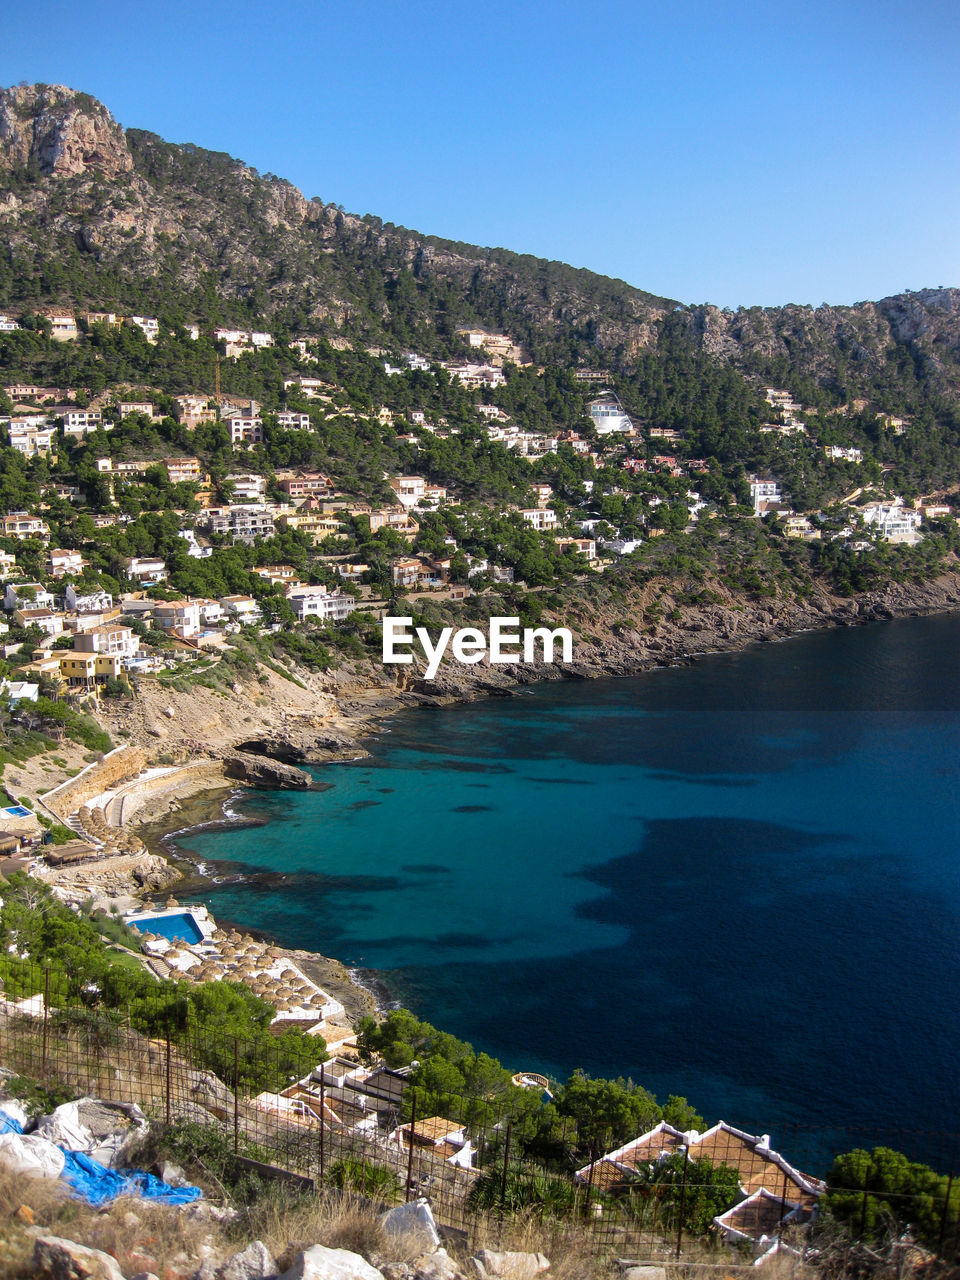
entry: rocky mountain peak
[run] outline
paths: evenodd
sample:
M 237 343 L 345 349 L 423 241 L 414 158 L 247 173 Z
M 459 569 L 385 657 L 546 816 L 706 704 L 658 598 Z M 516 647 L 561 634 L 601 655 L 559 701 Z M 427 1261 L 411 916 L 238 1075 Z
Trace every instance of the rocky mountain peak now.
M 67 177 L 95 170 L 107 178 L 114 178 L 133 169 L 133 163 L 122 127 L 114 121 L 108 110 L 94 98 L 61 85 L 21 85 L 0 90 L 0 169 L 19 166 L 32 167 L 45 176 Z

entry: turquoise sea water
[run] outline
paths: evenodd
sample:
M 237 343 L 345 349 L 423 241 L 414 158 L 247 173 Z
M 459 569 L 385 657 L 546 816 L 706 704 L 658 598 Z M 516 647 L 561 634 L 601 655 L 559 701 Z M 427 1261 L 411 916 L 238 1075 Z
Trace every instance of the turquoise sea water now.
M 685 1093 L 705 1115 L 767 1132 L 773 1122 L 956 1129 L 960 1055 L 960 616 L 901 621 L 817 634 L 631 679 L 544 685 L 510 699 L 399 714 L 371 744 L 373 758 L 316 770 L 323 791 L 248 793 L 237 809 L 266 825 L 189 833 L 180 844 L 209 863 L 219 880 L 202 898 L 216 915 L 385 974 L 395 994 L 420 1015 L 519 1067 L 565 1075 L 579 1065 L 594 1074 L 631 1076 L 659 1094 Z

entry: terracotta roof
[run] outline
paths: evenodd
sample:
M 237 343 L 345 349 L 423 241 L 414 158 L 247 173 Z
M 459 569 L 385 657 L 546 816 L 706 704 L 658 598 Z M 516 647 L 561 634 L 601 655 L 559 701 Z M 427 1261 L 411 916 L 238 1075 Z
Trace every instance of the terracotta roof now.
M 787 1194 L 800 1199 L 808 1206 L 815 1202 L 816 1197 L 810 1195 L 798 1180 L 803 1174 L 786 1172 L 780 1165 L 758 1153 L 755 1140 L 724 1127 L 720 1127 L 714 1132 L 708 1131 L 701 1140 L 690 1147 L 690 1156 L 694 1159 L 706 1159 L 716 1166 L 725 1164 L 737 1170 L 741 1186 L 748 1195 L 762 1188 L 777 1196 L 782 1196 L 786 1178 Z
M 415 1140 L 421 1140 L 425 1142 L 440 1142 L 455 1133 L 462 1131 L 464 1125 L 440 1116 L 435 1116 L 417 1120 L 413 1129 L 413 1136 Z M 402 1131 L 409 1136 L 411 1132 L 411 1124 L 402 1125 Z
M 680 1141 L 680 1136 L 668 1130 L 655 1131 L 620 1156 L 616 1157 L 618 1163 L 635 1168 L 641 1164 L 654 1163 L 664 1154 L 669 1154 L 676 1150 Z
M 599 1191 L 607 1191 L 622 1186 L 630 1180 L 630 1175 L 608 1159 L 601 1159 L 593 1167 L 592 1181 L 589 1167 L 583 1171 L 582 1178 L 584 1185 L 591 1184 L 593 1189 Z
M 756 1240 L 765 1235 L 770 1236 L 777 1232 L 783 1216 L 789 1215 L 796 1205 L 788 1200 L 785 1205 L 782 1200 L 774 1196 L 759 1194 L 755 1194 L 721 1216 L 719 1221 L 721 1225 L 740 1232 Z

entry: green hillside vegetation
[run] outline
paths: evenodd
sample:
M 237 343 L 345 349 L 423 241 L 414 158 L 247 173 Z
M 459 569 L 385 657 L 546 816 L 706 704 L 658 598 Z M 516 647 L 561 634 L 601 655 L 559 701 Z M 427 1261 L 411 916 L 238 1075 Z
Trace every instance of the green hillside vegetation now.
M 189 1050 L 198 1066 L 207 1067 L 225 1080 L 233 1080 L 235 1042 L 239 1048 L 239 1082 L 248 1093 L 285 1088 L 291 1077 L 305 1074 L 326 1057 L 323 1039 L 292 1029 L 273 1036 L 269 1029 L 275 1010 L 241 983 L 160 981 L 139 965 L 129 963 L 129 953 L 139 951 L 138 936 L 128 929 L 120 932 L 127 949 L 119 953 L 108 946 L 117 936 L 116 921 L 89 913 L 74 912 L 44 885 L 19 871 L 0 883 L 0 979 L 4 991 L 19 998 L 49 990 L 52 1004 L 63 1006 L 51 1018 L 51 1035 L 55 1037 L 61 1024 L 66 1033 L 88 1011 L 98 1019 L 114 1019 L 118 1026 L 129 1016 L 129 1027 L 151 1037 L 169 1039 Z

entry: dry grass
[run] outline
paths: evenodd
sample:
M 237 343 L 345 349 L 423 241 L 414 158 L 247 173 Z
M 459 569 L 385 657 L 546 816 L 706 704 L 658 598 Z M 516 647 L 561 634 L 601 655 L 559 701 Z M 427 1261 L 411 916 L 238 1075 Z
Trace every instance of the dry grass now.
M 209 1251 L 231 1250 L 217 1228 L 164 1205 L 149 1205 L 135 1198 L 122 1197 L 104 1210 L 93 1210 L 81 1201 L 70 1197 L 61 1183 L 45 1179 L 31 1179 L 0 1172 L 0 1280 L 26 1280 L 34 1275 L 31 1259 L 35 1242 L 27 1226 L 107 1252 L 116 1258 L 125 1276 L 148 1270 L 162 1275 L 167 1266 L 175 1270 L 194 1259 L 198 1262 Z
M 261 1240 L 285 1267 L 291 1264 L 298 1251 L 320 1242 L 330 1247 L 348 1249 L 367 1257 L 385 1251 L 386 1239 L 377 1218 L 377 1207 L 361 1204 L 356 1198 L 342 1192 L 330 1192 L 321 1197 L 295 1194 L 277 1185 L 247 1208 L 231 1234 L 236 1237 L 242 1236 L 244 1241 Z
M 554 1221 L 541 1221 L 535 1213 L 506 1217 L 501 1225 L 496 1214 L 477 1218 L 471 1223 L 469 1252 L 474 1253 L 483 1248 L 495 1251 L 514 1251 L 544 1254 L 550 1261 L 549 1280 L 607 1280 L 620 1274 L 619 1269 L 612 1260 L 598 1255 L 594 1237 L 584 1229 Z

